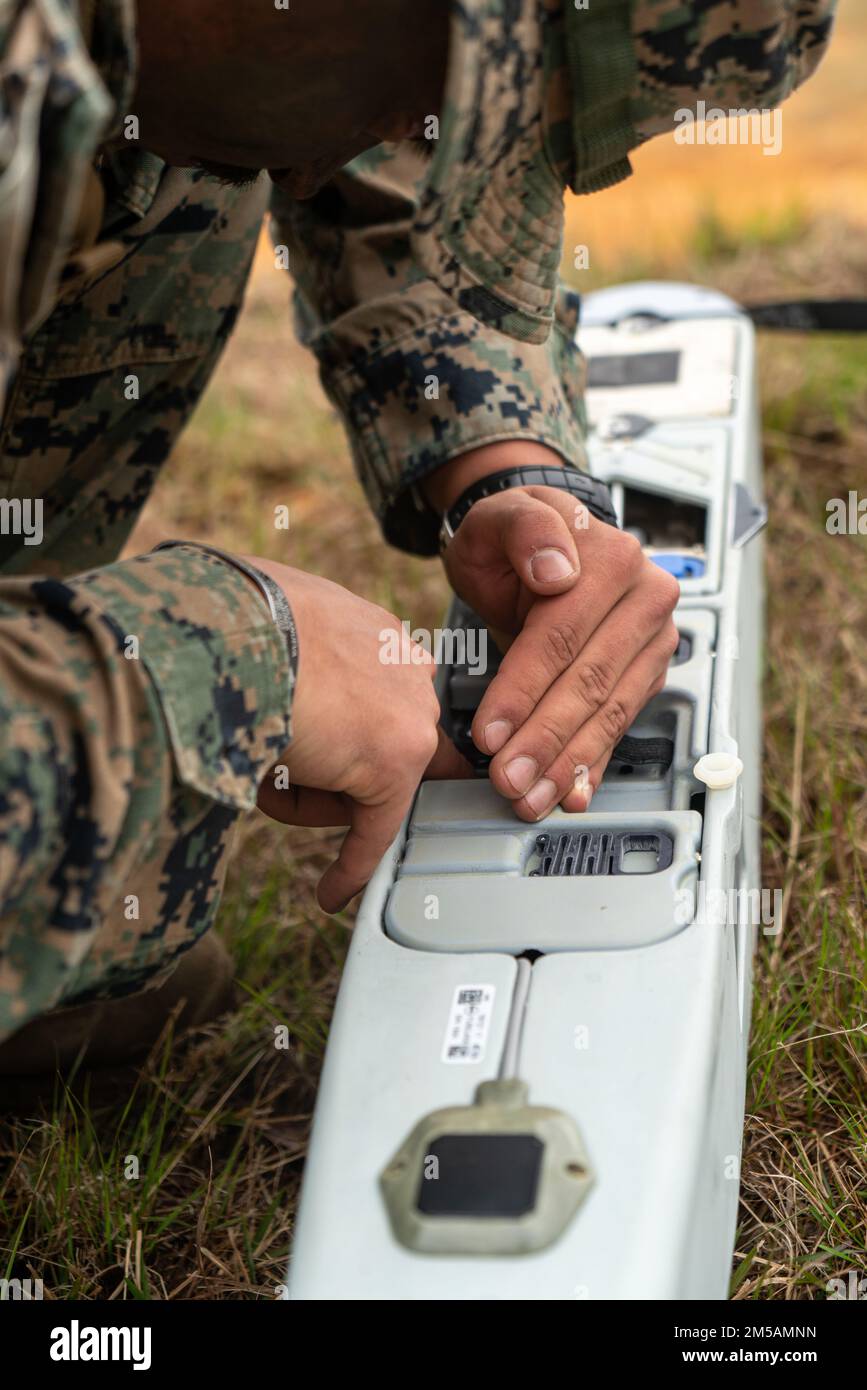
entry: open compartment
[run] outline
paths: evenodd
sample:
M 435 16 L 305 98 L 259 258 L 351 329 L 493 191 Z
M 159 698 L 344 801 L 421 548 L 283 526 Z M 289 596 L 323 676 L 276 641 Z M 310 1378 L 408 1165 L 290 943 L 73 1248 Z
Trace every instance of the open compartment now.
M 698 786 L 691 772 L 696 760 L 707 751 L 707 744 L 716 619 L 712 612 L 689 608 L 676 614 L 681 640 L 670 664 L 667 687 L 643 709 L 615 750 L 593 804 L 603 811 L 688 809 Z M 437 678 L 444 728 L 480 776 L 485 776 L 491 759 L 476 748 L 469 731 L 482 698 L 499 669 L 500 657 L 492 640 L 487 640 L 487 666 L 483 673 L 463 662 L 441 668 Z M 449 614 L 448 624 L 451 631 L 484 627 L 476 613 L 457 599 Z M 456 650 L 469 650 L 469 643 L 455 643 Z

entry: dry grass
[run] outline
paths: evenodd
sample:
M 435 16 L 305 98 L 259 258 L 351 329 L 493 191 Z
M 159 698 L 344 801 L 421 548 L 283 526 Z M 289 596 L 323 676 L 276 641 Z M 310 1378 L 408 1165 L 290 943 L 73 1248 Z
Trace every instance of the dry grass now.
M 828 536 L 823 527 L 827 498 L 843 496 L 862 479 L 867 432 L 867 351 L 859 356 L 860 398 L 846 405 L 830 396 L 819 413 L 810 391 L 803 391 L 804 415 L 783 397 L 778 402 L 787 428 L 767 428 L 772 518 L 769 553 L 769 666 L 766 687 L 764 882 L 783 889 L 784 925 L 781 936 L 765 940 L 757 960 L 749 1098 L 745 1138 L 737 1297 L 823 1298 L 827 1280 L 853 1268 L 864 1272 L 867 1246 L 867 1124 L 863 1105 L 867 1087 L 867 913 L 867 651 L 863 621 L 867 596 L 867 539 Z M 796 376 L 810 371 L 809 360 L 787 365 Z
M 785 890 L 786 922 L 782 936 L 760 939 L 735 1288 L 737 1298 L 823 1298 L 826 1278 L 865 1264 L 865 903 L 867 662 L 863 617 L 867 601 L 865 541 L 825 534 L 825 501 L 863 482 L 867 427 L 867 346 L 858 341 L 803 341 L 767 336 L 762 341 L 770 526 L 766 764 L 765 883 Z M 175 1046 L 166 1039 L 123 1108 L 98 1109 L 63 1096 L 50 1116 L 0 1126 L 0 1275 L 42 1276 L 47 1297 L 209 1299 L 272 1297 L 282 1281 L 315 1087 L 351 919 L 323 920 L 312 893 L 334 838 L 323 832 L 286 832 L 255 816 L 243 828 L 219 924 L 236 957 L 244 1002 L 227 1020 Z M 284 279 L 262 270 L 224 363 L 137 529 L 132 548 L 139 551 L 164 534 L 189 534 L 322 571 L 420 623 L 434 624 L 446 597 L 437 565 L 385 552 L 349 471 L 339 428 L 290 332 Z M 824 221 L 738 250 L 719 227 L 697 234 L 680 273 L 743 295 L 772 295 L 806 284 L 827 293 L 863 286 L 867 260 L 861 236 Z M 289 535 L 272 529 L 273 505 L 288 501 L 294 523 Z M 291 1048 L 275 1049 L 275 1026 L 288 1025 Z M 123 1177 L 128 1155 L 140 1159 L 138 1182 Z
M 846 219 L 862 231 L 867 224 L 867 181 L 864 177 L 863 131 L 865 118 L 864 64 L 867 53 L 867 10 L 861 0 L 839 0 L 834 40 L 816 74 L 780 108 L 782 144 L 779 154 L 766 156 L 759 146 L 678 145 L 672 136 L 657 137 L 634 154 L 635 177 L 597 196 L 572 200 L 567 209 L 567 248 L 581 243 L 589 248 L 591 266 L 606 276 L 621 276 L 623 263 L 639 256 L 668 277 L 679 275 L 684 250 L 710 210 L 739 238 L 798 216 L 808 221 L 845 212 Z

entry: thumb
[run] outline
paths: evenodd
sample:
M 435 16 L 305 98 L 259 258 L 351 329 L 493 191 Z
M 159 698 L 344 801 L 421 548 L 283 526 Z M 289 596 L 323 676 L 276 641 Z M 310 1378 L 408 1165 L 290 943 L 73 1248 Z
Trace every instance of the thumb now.
M 496 546 L 506 557 L 515 573 L 530 590 L 540 595 L 554 595 L 570 590 L 580 575 L 580 563 L 575 539 L 576 531 L 574 524 L 577 500 L 559 489 L 536 487 L 511 491 L 477 504 L 468 514 L 457 533 L 456 541 L 463 541 L 472 555 L 476 541 L 492 542 L 491 525 L 496 526 Z

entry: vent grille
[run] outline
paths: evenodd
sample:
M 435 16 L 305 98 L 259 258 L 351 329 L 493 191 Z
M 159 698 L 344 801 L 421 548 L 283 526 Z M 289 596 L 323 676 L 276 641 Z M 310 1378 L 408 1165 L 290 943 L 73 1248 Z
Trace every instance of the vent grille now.
M 670 866 L 673 856 L 673 841 L 666 832 L 613 832 L 596 830 L 539 835 L 536 841 L 539 863 L 529 876 L 578 876 L 656 873 Z

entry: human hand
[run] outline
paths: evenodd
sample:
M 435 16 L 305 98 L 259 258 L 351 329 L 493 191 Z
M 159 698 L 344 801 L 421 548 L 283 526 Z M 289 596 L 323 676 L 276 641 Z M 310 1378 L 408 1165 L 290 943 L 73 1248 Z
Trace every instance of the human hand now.
M 523 820 L 539 820 L 559 803 L 569 812 L 586 809 L 614 748 L 646 702 L 661 689 L 679 638 L 672 617 L 679 595 L 678 582 L 644 556 L 637 539 L 592 517 L 577 499 L 553 487 L 514 488 L 477 502 L 465 517 L 443 558 L 453 589 L 480 614 L 505 653 L 500 669 L 481 701 L 471 729 L 478 748 L 491 755 L 490 780 Z
M 317 888 L 318 902 L 327 913 L 339 910 L 364 886 L 396 834 L 422 778 L 470 776 L 472 770 L 438 726 L 439 708 L 433 686 L 434 662 L 424 648 L 405 637 L 395 616 L 332 582 L 280 564 L 254 557 L 243 558 L 272 577 L 287 594 L 298 633 L 299 669 L 292 710 L 293 739 L 282 760 L 263 778 L 257 802 L 262 811 L 285 824 L 350 826 L 336 861 L 326 870 Z M 384 633 L 399 631 L 402 661 L 395 665 L 383 660 Z

